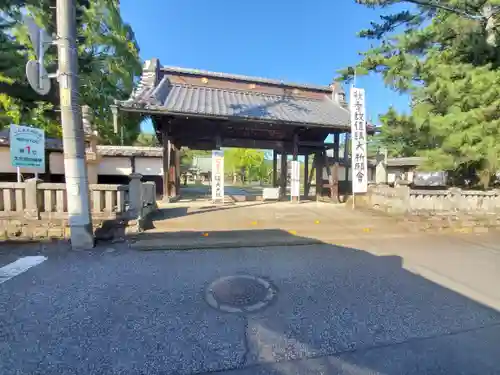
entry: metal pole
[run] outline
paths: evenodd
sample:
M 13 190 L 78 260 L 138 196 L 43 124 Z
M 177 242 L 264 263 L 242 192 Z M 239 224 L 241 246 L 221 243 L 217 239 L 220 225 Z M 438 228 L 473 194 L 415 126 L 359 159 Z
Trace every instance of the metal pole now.
M 18 183 L 22 182 L 22 177 L 20 169 L 20 167 L 16 167 L 17 177 L 17 181 Z
M 85 155 L 84 134 L 80 107 L 78 102 L 79 98 L 77 72 L 78 72 L 76 42 L 76 20 L 74 0 L 57 0 L 56 5 L 57 16 L 58 76 L 60 95 L 61 118 L 63 138 L 64 160 L 69 222 L 71 233 L 71 244 L 73 249 L 88 249 L 94 247 L 94 241 L 89 203 L 89 191 Z

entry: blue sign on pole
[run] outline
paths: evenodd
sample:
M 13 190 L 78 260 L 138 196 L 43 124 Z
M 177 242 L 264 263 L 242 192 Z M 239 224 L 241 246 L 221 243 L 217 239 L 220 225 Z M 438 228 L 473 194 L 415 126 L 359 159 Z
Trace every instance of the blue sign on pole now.
M 26 126 L 10 125 L 10 147 L 11 163 L 13 167 L 19 167 L 44 169 L 45 165 L 45 137 L 44 130 Z

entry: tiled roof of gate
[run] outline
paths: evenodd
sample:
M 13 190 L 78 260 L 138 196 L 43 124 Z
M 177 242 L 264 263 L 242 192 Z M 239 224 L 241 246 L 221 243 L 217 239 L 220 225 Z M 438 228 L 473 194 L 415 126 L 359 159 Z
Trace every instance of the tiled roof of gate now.
M 163 75 L 160 80 L 156 81 L 152 71 L 144 71 L 141 81 L 137 89 L 127 101 L 121 102 L 121 107 L 125 109 L 136 109 L 154 112 L 159 112 L 174 115 L 195 115 L 207 117 L 234 119 L 245 119 L 257 121 L 272 121 L 284 123 L 343 128 L 349 129 L 349 111 L 331 99 L 332 89 L 326 86 L 300 85 L 282 83 L 278 81 L 251 77 L 178 68 L 162 68 Z M 212 87 L 208 85 L 182 84 L 170 81 L 169 74 L 184 74 L 203 75 L 219 79 L 224 79 L 240 83 L 255 82 L 261 84 L 278 86 L 286 89 L 295 88 L 314 91 L 318 95 L 318 99 L 291 95 L 276 95 L 252 90 Z

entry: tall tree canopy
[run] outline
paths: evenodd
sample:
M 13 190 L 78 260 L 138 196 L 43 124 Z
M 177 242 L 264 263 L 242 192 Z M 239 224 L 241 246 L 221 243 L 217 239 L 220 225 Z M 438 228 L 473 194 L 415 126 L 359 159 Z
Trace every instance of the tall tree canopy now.
M 497 47 L 500 0 L 356 0 L 361 4 L 372 7 L 388 8 L 379 23 L 372 22 L 369 29 L 360 31 L 359 36 L 373 41 L 373 47 L 362 54 L 362 59 L 358 66 L 345 69 L 341 73 L 344 80 L 350 80 L 355 72 L 359 75 L 375 72 L 382 75 L 386 84 L 396 90 L 410 95 L 412 99 L 411 114 L 407 116 L 399 114 L 393 109 L 381 117 L 382 125 L 380 139 L 394 155 L 404 156 L 423 155 L 427 157 L 426 167 L 454 171 L 473 170 L 485 187 L 499 167 L 500 153 L 500 69 L 500 47 Z M 409 5 L 403 10 L 390 14 L 390 5 Z
M 77 0 L 77 39 L 80 91 L 80 104 L 88 104 L 94 112 L 94 122 L 104 142 L 109 143 L 118 142 L 118 138 L 113 132 L 112 118 L 109 106 L 116 99 L 124 99 L 128 97 L 133 87 L 135 78 L 140 74 L 141 68 L 138 45 L 131 26 L 125 23 L 120 16 L 118 0 Z M 0 0 L 0 127 L 13 123 L 23 122 L 44 128 L 52 136 L 60 136 L 61 132 L 58 109 L 59 99 L 57 83 L 53 81 L 51 92 L 46 96 L 39 96 L 30 88 L 25 77 L 25 65 L 28 59 L 34 57 L 32 48 L 27 31 L 22 22 L 22 14 L 26 12 L 33 16 L 36 22 L 51 34 L 56 33 L 55 0 Z M 125 142 L 132 142 L 139 134 L 139 119 L 137 115 L 129 114 L 122 121 L 125 128 Z M 49 49 L 46 56 L 46 64 L 49 72 L 55 72 L 57 68 L 57 50 L 55 46 Z

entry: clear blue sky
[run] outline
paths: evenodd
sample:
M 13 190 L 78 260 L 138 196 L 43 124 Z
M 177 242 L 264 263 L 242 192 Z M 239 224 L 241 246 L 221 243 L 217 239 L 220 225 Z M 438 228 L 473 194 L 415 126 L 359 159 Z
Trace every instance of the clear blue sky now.
M 356 63 L 360 58 L 359 53 L 369 48 L 369 42 L 355 37 L 358 31 L 369 26 L 369 22 L 378 20 L 380 13 L 357 4 L 352 0 L 266 0 L 239 1 L 217 0 L 121 0 L 121 9 L 124 20 L 132 25 L 140 46 L 142 59 L 159 58 L 160 64 L 279 79 L 298 83 L 329 84 L 336 75 L 337 70 Z M 371 76 L 359 78 L 356 86 L 366 88 L 367 112 L 377 124 L 378 115 L 387 110 L 391 104 L 402 110 L 408 108 L 408 99 L 385 88 L 380 77 Z M 150 132 L 150 125 L 143 129 Z

